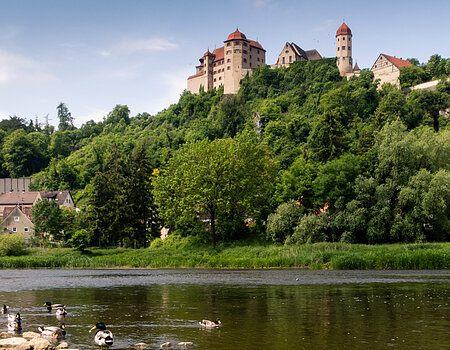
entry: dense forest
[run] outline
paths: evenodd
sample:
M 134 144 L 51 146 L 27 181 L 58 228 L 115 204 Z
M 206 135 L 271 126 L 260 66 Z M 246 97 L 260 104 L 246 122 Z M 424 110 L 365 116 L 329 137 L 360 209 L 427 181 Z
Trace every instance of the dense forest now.
M 75 247 L 93 246 L 110 247 L 114 246 L 145 247 L 157 241 L 162 227 L 169 228 L 171 235 L 187 237 L 197 244 L 239 241 L 254 239 L 287 244 L 309 243 L 322 241 L 376 244 L 394 242 L 448 241 L 450 230 L 450 123 L 449 118 L 450 96 L 450 60 L 434 54 L 425 65 L 411 58 L 413 66 L 402 68 L 400 79 L 402 90 L 386 83 L 379 87 L 370 71 L 363 70 L 360 76 L 348 80 L 340 76 L 334 59 L 296 62 L 288 68 L 271 69 L 264 65 L 242 80 L 239 94 L 231 96 L 223 94 L 223 89 L 204 91 L 194 95 L 185 90 L 177 103 L 153 116 L 145 113 L 131 117 L 127 105 L 118 105 L 100 122 L 90 121 L 77 129 L 68 107 L 62 102 L 57 108 L 59 124 L 57 129 L 14 116 L 0 122 L 1 177 L 33 176 L 32 190 L 70 190 L 80 211 L 76 213 L 64 210 L 50 202 L 43 201 L 33 208 L 36 242 L 44 243 L 46 231 L 56 240 Z M 433 79 L 442 79 L 435 91 L 411 90 L 410 86 Z

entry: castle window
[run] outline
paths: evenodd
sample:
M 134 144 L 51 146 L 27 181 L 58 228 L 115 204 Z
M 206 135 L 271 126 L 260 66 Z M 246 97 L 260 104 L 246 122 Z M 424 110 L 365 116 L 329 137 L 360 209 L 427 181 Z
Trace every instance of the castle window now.
M 345 40 L 345 37 L 343 37 L 343 40 Z
M 285 57 L 282 57 L 282 63 L 285 64 Z M 259 58 L 256 60 L 259 61 Z
M 230 63 L 231 61 L 231 59 L 229 57 L 227 60 L 227 63 Z
M 250 51 L 252 51 L 252 47 L 250 45 Z
M 216 78 L 214 78 L 214 82 L 216 82 Z
M 289 56 L 289 63 L 293 62 L 292 61 L 292 56 Z
M 252 59 L 252 55 L 248 56 L 251 58 L 249 59 Z
M 352 47 L 348 46 L 348 50 L 351 50 L 351 48 Z
M 345 50 L 345 46 L 342 46 L 342 50 Z
M 223 79 L 222 78 L 220 75 L 219 80 L 219 81 Z
M 227 46 L 230 46 L 232 44 L 229 42 L 228 41 Z
M 260 52 L 258 49 L 257 51 L 258 55 Z
M 243 46 L 247 47 L 247 43 L 245 42 L 244 41 Z
M 340 47 L 337 47 L 337 51 L 341 50 L 340 49 Z
M 216 71 L 214 71 L 213 74 L 216 74 Z
M 250 61 L 250 66 L 251 68 L 252 64 Z
M 15 227 L 13 227 L 12 230 L 12 232 L 17 232 L 17 228 Z
M 230 66 L 227 66 L 227 70 L 230 70 Z
M 235 49 L 234 52 L 235 53 L 240 53 L 240 50 L 239 49 Z
M 247 62 L 247 59 L 245 58 L 243 58 L 243 62 Z
M 246 54 L 247 54 L 247 50 L 243 50 L 243 53 Z
M 239 41 L 235 41 L 234 44 L 236 46 L 240 44 Z
M 289 53 L 289 50 L 286 50 L 285 53 Z
M 260 61 L 260 58 L 258 56 L 257 61 Z M 283 64 L 284 62 L 284 56 L 283 58 Z

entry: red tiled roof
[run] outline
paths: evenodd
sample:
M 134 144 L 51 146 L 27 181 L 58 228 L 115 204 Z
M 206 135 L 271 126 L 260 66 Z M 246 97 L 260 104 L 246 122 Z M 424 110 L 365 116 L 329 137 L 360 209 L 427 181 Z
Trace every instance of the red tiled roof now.
M 246 36 L 237 29 L 236 30 L 236 31 L 230 34 L 227 39 L 226 41 L 233 40 L 239 40 L 246 39 Z
M 338 29 L 336 33 L 336 36 L 341 35 L 350 35 L 352 34 L 350 28 L 343 22 L 341 26 Z
M 27 218 L 31 220 L 31 207 L 17 207 Z M 3 214 L 3 219 L 5 220 L 11 213 L 16 207 L 4 207 Z
M 207 56 L 211 56 L 214 54 L 210 52 L 208 48 L 207 52 L 204 53 L 203 57 Z
M 399 69 L 403 67 L 410 66 L 411 64 L 409 61 L 398 58 L 384 54 L 382 54 L 383 56 L 395 66 Z
M 0 196 L 0 205 L 10 204 L 15 205 L 17 204 L 22 205 L 29 204 L 33 204 L 38 196 L 39 196 L 39 192 L 8 192 L 10 193 L 5 193 L 1 195 Z
M 224 48 L 223 46 L 219 48 L 218 48 L 213 51 L 213 55 L 215 55 L 214 61 L 218 61 L 223 59 L 224 57 Z
M 261 49 L 265 51 L 259 42 L 251 40 L 248 40 L 251 46 Z
M 191 79 L 201 76 L 205 74 L 205 72 L 201 72 L 201 73 L 196 74 L 188 77 L 188 80 Z

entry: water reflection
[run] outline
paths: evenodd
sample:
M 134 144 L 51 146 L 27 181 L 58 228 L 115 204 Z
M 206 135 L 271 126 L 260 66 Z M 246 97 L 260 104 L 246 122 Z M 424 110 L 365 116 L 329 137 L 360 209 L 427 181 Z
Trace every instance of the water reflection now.
M 3 270 L 0 275 L 10 274 L 8 282 L 19 281 L 15 291 L 1 279 L 0 302 L 10 305 L 13 312 L 21 312 L 23 329 L 36 331 L 39 325 L 57 325 L 55 313 L 49 314 L 42 304 L 48 300 L 65 303 L 69 314 L 64 321 L 68 335 L 66 339 L 71 346 L 83 349 L 94 349 L 93 336 L 87 331 L 97 322 L 102 320 L 115 335 L 115 349 L 131 349 L 134 343 L 145 342 L 156 348 L 164 342 L 192 341 L 200 349 L 384 349 L 391 347 L 402 349 L 448 349 L 447 337 L 449 322 L 449 271 L 416 272 L 359 272 L 307 271 L 191 271 L 176 270 L 90 271 L 11 271 Z M 222 320 L 223 328 L 206 330 L 198 327 L 198 320 L 218 318 Z M 6 323 L 2 321 L 0 329 L 6 331 Z M 353 281 L 349 283 L 337 282 L 343 280 Z M 38 272 L 41 278 L 34 278 Z

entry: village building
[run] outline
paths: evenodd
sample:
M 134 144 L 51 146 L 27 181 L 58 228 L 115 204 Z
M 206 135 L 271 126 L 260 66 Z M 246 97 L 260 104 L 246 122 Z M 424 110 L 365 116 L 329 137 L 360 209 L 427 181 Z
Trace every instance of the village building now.
M 235 94 L 239 90 L 240 82 L 247 74 L 251 74 L 254 69 L 264 64 L 266 51 L 257 41 L 247 39 L 245 35 L 236 28 L 236 31 L 230 34 L 224 42 L 224 46 L 218 48 L 211 52 L 209 50 L 199 59 L 200 65 L 196 66 L 196 74 L 191 76 L 187 80 L 187 89 L 192 93 L 198 93 L 202 87 L 205 91 L 212 88 L 218 88 L 223 85 L 225 94 Z
M 390 56 L 385 54 L 380 54 L 371 69 L 374 75 L 375 80 L 379 79 L 380 85 L 379 83 L 380 88 L 383 83 L 389 83 L 394 85 L 400 88 L 400 83 L 399 79 L 400 73 L 400 69 L 403 67 L 411 66 L 411 63 L 409 61 L 398 58 L 394 56 Z
M 286 42 L 275 64 L 270 67 L 272 68 L 285 67 L 289 67 L 291 63 L 298 61 L 317 60 L 323 58 L 316 49 L 309 50 L 305 51 L 293 42 Z

